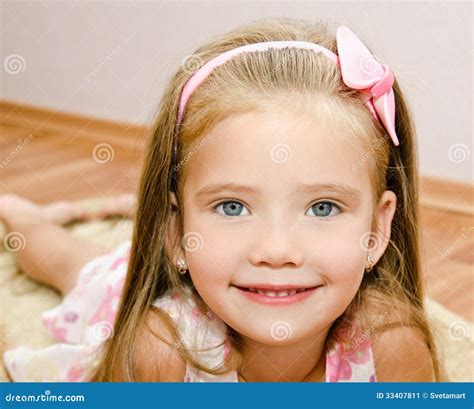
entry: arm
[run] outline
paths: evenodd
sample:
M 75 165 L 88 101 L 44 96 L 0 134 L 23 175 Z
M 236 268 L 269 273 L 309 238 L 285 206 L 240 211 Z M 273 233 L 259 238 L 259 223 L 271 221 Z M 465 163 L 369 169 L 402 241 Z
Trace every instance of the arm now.
M 162 321 L 161 317 L 156 313 L 149 311 L 147 317 L 144 321 L 137 335 L 136 344 L 134 348 L 136 356 L 137 382 L 183 382 L 185 376 L 186 364 L 179 354 L 174 348 L 158 338 L 154 333 L 158 334 L 172 344 L 173 340 L 172 336 L 170 332 Z
M 432 362 L 431 354 L 420 330 L 413 327 L 399 327 L 386 330 L 380 334 L 373 336 L 372 341 L 372 348 L 374 356 L 377 378 L 379 382 L 435 382 L 435 377 Z

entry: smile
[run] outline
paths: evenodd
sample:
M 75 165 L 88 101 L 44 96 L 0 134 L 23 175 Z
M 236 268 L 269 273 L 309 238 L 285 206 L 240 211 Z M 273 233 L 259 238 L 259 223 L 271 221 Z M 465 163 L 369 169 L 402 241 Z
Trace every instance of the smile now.
M 319 288 L 323 286 L 318 284 L 318 286 L 298 288 L 281 288 L 269 288 L 250 287 L 232 286 L 239 290 L 239 293 L 254 301 L 265 304 L 272 305 L 284 305 L 296 302 L 299 302 L 305 299 L 315 292 Z

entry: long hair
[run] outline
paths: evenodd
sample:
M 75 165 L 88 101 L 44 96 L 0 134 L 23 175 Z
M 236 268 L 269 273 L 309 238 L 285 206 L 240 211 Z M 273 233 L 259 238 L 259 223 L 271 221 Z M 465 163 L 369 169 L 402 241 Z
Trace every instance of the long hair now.
M 329 126 L 344 130 L 355 141 L 360 141 L 371 153 L 364 159 L 369 161 L 374 206 L 385 190 L 391 190 L 397 195 L 397 207 L 392 223 L 392 232 L 389 246 L 370 274 L 365 274 L 359 291 L 347 309 L 332 325 L 330 337 L 337 326 L 356 322 L 374 332 L 397 326 L 414 326 L 421 331 L 431 352 L 436 379 L 441 380 L 441 370 L 432 333 L 424 311 L 419 242 L 419 222 L 417 145 L 412 117 L 397 80 L 393 86 L 396 104 L 396 130 L 401 145 L 393 147 L 384 129 L 373 117 L 365 104 L 366 95 L 344 85 L 339 66 L 322 54 L 300 49 L 277 49 L 242 54 L 219 66 L 194 93 L 188 102 L 183 122 L 177 130 L 176 124 L 180 92 L 186 82 L 199 66 L 229 49 L 257 42 L 292 40 L 308 41 L 321 45 L 338 54 L 335 36 L 325 24 L 292 19 L 269 19 L 242 26 L 219 37 L 202 46 L 183 62 L 168 84 L 151 130 L 139 187 L 137 209 L 127 276 L 112 336 L 105 343 L 98 367 L 91 377 L 92 381 L 136 381 L 136 358 L 131 347 L 136 340 L 138 330 L 150 311 L 158 314 L 169 329 L 176 345 L 181 345 L 176 328 L 165 312 L 153 306 L 152 302 L 170 289 L 182 294 L 185 286 L 194 288 L 189 276 L 180 275 L 172 262 L 168 234 L 171 216 L 175 216 L 179 227 L 179 238 L 183 236 L 182 190 L 186 176 L 186 164 L 200 140 L 220 121 L 235 114 L 284 108 L 296 112 L 306 110 Z M 205 368 L 184 348 L 177 349 L 188 364 L 212 374 L 218 374 L 238 369 L 242 352 L 239 334 L 228 327 L 232 348 L 227 360 L 218 368 Z M 173 138 L 176 133 L 178 138 L 178 156 L 173 162 Z M 177 194 L 178 206 L 174 208 L 170 200 L 170 190 Z M 112 368 L 119 366 L 122 379 L 114 379 Z M 384 322 L 374 324 L 374 316 L 385 316 Z M 174 249 L 180 244 L 177 240 L 170 245 Z

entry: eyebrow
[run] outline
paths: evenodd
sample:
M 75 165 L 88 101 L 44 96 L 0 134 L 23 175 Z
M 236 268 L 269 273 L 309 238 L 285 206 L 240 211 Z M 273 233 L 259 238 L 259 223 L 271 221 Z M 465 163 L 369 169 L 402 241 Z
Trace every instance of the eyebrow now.
M 360 199 L 362 195 L 361 191 L 346 184 L 336 183 L 319 183 L 311 184 L 303 183 L 296 186 L 294 193 L 309 193 L 324 192 L 338 194 L 347 198 Z M 220 183 L 216 184 L 211 184 L 203 187 L 196 193 L 196 197 L 203 197 L 218 193 L 228 191 L 226 192 L 244 193 L 258 195 L 259 193 L 258 188 L 234 183 Z

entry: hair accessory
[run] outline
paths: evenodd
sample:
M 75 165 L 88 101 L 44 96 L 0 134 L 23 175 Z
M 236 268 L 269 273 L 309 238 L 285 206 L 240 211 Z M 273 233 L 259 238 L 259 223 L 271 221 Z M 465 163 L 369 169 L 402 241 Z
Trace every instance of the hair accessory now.
M 368 90 L 372 97 L 366 102 L 372 113 L 380 120 L 389 134 L 395 146 L 400 145 L 395 130 L 395 100 L 392 86 L 394 82 L 394 77 L 388 65 L 379 63 L 357 36 L 348 27 L 339 27 L 337 31 L 337 45 L 339 56 L 339 63 L 341 67 L 342 75 L 344 83 L 351 88 Z
M 187 271 L 187 266 L 185 260 L 181 258 L 180 257 L 177 261 L 177 267 L 178 267 L 181 274 L 185 274 Z
M 395 146 L 400 145 L 395 130 L 395 103 L 393 89 L 394 77 L 389 67 L 385 64 L 380 64 L 355 34 L 348 27 L 340 26 L 337 30 L 336 40 L 339 55 L 317 44 L 304 41 L 280 41 L 264 42 L 245 45 L 225 52 L 217 56 L 206 63 L 191 76 L 182 89 L 177 120 L 177 130 L 183 119 L 186 105 L 191 95 L 202 82 L 211 74 L 215 67 L 223 64 L 235 56 L 245 52 L 265 51 L 271 48 L 294 48 L 311 49 L 317 52 L 321 52 L 341 67 L 343 82 L 350 88 L 368 91 L 369 98 L 365 103 L 375 118 L 382 123 L 389 134 Z M 177 138 L 176 131 L 174 141 L 174 157 L 177 153 Z
M 365 269 L 366 272 L 370 272 L 372 269 L 374 264 L 374 260 L 372 256 L 370 255 L 368 255 L 367 259 L 369 263 L 369 267 Z

